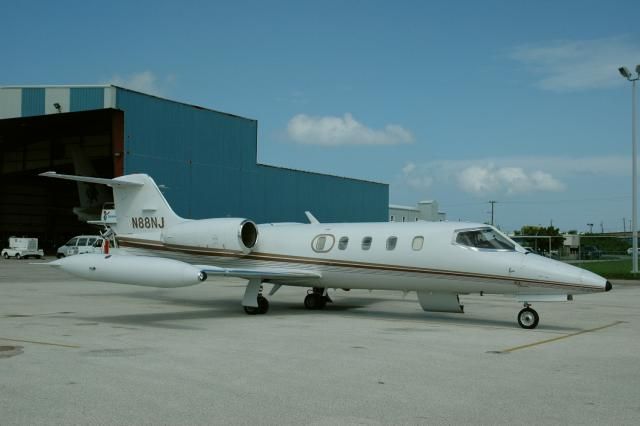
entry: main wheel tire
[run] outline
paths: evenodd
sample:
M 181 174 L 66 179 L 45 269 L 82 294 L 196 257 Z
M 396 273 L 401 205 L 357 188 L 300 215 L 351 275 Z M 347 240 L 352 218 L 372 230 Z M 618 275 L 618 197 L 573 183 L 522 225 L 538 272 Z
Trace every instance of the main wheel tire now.
M 249 315 L 257 315 L 259 312 L 259 307 L 245 306 L 243 306 L 245 313 Z
M 316 299 L 314 294 L 307 294 L 304 300 L 304 305 L 306 309 L 313 310 L 317 309 L 316 306 Z
M 536 328 L 539 322 L 539 316 L 537 312 L 533 309 L 528 307 L 521 310 L 518 314 L 518 323 L 522 328 L 527 329 L 532 329 Z
M 312 310 L 321 310 L 326 306 L 327 300 L 322 294 L 316 293 L 310 293 L 305 297 L 304 302 L 305 308 Z
M 5 259 L 9 259 L 9 256 L 7 252 L 6 251 L 3 255 L 3 256 Z
M 20 259 L 22 259 L 22 257 L 20 253 L 16 253 L 15 258 L 19 260 Z
M 316 303 L 316 309 L 320 310 L 325 308 L 328 301 L 327 297 L 321 295 L 317 295 L 318 294 L 315 295 L 317 300 Z
M 61 253 L 57 253 L 56 257 L 59 259 L 63 258 L 64 256 L 65 258 L 65 255 Z
M 268 312 L 269 308 L 269 304 L 268 300 L 264 297 L 262 296 L 258 296 L 258 314 L 265 314 Z

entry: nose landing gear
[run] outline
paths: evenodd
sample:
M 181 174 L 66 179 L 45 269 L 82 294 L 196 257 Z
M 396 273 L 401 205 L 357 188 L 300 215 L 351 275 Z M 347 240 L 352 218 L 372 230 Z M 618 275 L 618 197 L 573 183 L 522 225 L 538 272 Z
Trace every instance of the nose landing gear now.
M 536 328 L 539 322 L 539 316 L 537 312 L 533 309 L 532 309 L 528 303 L 524 303 L 524 308 L 519 312 L 517 317 L 518 323 L 522 328 L 527 329 L 532 329 Z

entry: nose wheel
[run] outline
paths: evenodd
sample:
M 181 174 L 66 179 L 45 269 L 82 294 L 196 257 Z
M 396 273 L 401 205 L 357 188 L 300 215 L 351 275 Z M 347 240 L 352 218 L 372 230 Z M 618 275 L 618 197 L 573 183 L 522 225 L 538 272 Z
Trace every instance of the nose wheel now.
M 519 312 L 517 317 L 518 323 L 522 328 L 527 329 L 532 329 L 536 328 L 539 322 L 539 317 L 538 313 L 527 304 L 525 304 L 525 308 Z

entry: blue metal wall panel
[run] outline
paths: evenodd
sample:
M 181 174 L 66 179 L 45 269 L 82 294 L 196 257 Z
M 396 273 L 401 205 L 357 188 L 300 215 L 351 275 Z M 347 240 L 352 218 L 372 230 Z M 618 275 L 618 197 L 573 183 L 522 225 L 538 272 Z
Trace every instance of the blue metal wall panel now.
M 23 117 L 40 115 L 44 115 L 45 111 L 45 88 L 22 88 L 22 115 Z
M 79 111 L 100 109 L 104 108 L 104 88 L 101 87 L 97 88 L 70 88 L 70 111 L 73 112 Z
M 125 111 L 125 173 L 148 172 L 158 183 L 166 187 L 164 193 L 174 209 L 180 216 L 192 218 L 217 217 L 247 217 L 259 223 L 287 221 L 306 222 L 304 210 L 311 210 L 322 222 L 361 221 L 386 221 L 388 214 L 388 185 L 261 165 L 256 163 L 257 121 L 247 119 L 158 98 L 118 88 L 116 97 L 117 107 Z
M 189 217 L 202 217 L 202 202 L 212 211 L 220 212 L 213 202 L 208 200 L 195 202 L 189 194 L 213 194 L 224 190 L 238 180 L 239 171 L 250 170 L 256 167 L 256 145 L 257 121 L 247 119 L 158 98 L 118 88 L 116 96 L 116 107 L 125 111 L 125 173 L 145 172 L 167 178 L 161 182 L 172 188 L 170 197 L 177 213 Z M 233 204 L 235 199 L 230 197 L 228 203 Z

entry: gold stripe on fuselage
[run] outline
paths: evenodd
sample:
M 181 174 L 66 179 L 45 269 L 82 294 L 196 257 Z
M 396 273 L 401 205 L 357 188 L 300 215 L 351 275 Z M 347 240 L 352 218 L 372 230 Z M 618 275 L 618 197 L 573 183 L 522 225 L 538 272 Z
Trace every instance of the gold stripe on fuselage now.
M 307 257 L 255 252 L 247 254 L 239 251 L 180 245 L 167 244 L 157 241 L 122 237 L 118 237 L 118 245 L 124 248 L 128 247 L 170 252 L 177 252 L 194 255 L 202 255 L 211 257 L 234 258 L 240 258 L 244 260 L 256 260 L 285 263 L 296 263 L 300 264 L 364 269 L 391 272 L 398 272 L 413 273 L 477 279 L 506 281 L 521 286 L 533 285 L 551 288 L 569 288 L 599 292 L 604 290 L 599 287 L 578 284 L 505 276 L 485 274 L 475 274 L 463 272 L 385 264 L 344 261 L 332 259 L 320 259 Z

